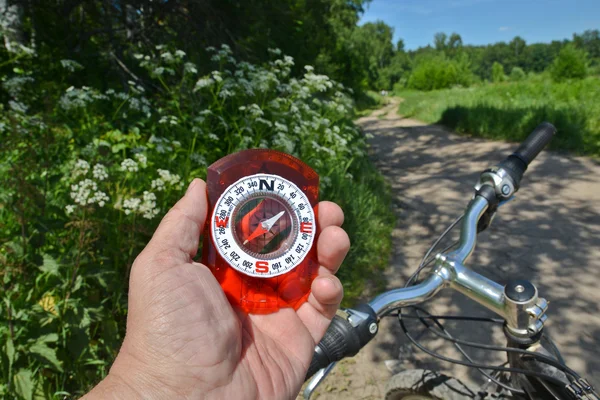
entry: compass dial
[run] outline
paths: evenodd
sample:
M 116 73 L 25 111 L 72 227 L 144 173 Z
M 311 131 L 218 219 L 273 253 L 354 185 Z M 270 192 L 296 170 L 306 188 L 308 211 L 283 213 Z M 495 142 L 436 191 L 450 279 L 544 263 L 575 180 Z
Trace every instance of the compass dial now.
M 232 267 L 245 274 L 256 277 L 273 277 L 287 273 L 300 264 L 312 246 L 315 232 L 315 219 L 313 210 L 307 197 L 295 184 L 277 175 L 265 174 L 258 174 L 242 178 L 226 189 L 215 204 L 211 222 L 212 238 L 219 253 Z

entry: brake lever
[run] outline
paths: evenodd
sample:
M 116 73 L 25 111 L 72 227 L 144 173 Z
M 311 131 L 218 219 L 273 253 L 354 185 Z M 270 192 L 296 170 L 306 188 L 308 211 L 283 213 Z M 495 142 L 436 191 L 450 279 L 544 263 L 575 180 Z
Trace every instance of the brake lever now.
M 333 362 L 326 367 L 320 370 L 313 376 L 307 385 L 303 393 L 303 397 L 305 400 L 309 400 L 312 394 L 333 369 L 336 366 L 337 362 Z

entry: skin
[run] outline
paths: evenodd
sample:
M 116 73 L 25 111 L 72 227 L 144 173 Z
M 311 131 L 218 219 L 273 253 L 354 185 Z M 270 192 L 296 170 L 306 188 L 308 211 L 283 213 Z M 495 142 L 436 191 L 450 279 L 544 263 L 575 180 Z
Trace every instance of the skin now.
M 342 210 L 334 202 L 319 203 L 319 237 L 316 245 L 321 270 L 312 285 L 312 292 L 307 302 L 296 310 L 286 308 L 269 315 L 250 315 L 231 307 L 217 282 L 207 267 L 194 261 L 207 213 L 206 185 L 202 180 L 196 179 L 190 185 L 185 195 L 164 217 L 150 242 L 133 263 L 131 273 L 126 337 L 118 355 L 107 377 L 83 398 L 88 399 L 225 399 L 276 399 L 295 398 L 302 385 L 312 357 L 315 345 L 320 340 L 339 306 L 343 293 L 342 285 L 334 275 L 349 250 L 350 242 L 344 230 L 340 228 L 344 219 Z

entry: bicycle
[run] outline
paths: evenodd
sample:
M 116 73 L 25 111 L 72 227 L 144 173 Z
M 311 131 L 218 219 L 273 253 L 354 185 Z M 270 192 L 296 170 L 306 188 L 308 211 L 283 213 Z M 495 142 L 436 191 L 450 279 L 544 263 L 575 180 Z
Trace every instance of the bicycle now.
M 405 286 L 382 293 L 366 304 L 338 311 L 322 340 L 317 346 L 305 380 L 316 374 L 304 390 L 304 399 L 308 398 L 342 358 L 356 355 L 378 332 L 380 319 L 389 316 L 398 318 L 401 328 L 411 343 L 431 356 L 450 362 L 475 368 L 487 378 L 487 383 L 476 391 L 450 377 L 426 370 L 408 370 L 393 376 L 387 386 L 385 400 L 416 399 L 475 399 L 500 398 L 523 399 L 600 399 L 593 387 L 575 371 L 568 367 L 544 327 L 548 302 L 538 295 L 538 289 L 528 280 L 512 280 L 503 286 L 466 267 L 466 263 L 475 248 L 478 234 L 489 227 L 499 207 L 512 199 L 528 166 L 549 142 L 557 130 L 554 126 L 546 122 L 539 125 L 519 147 L 516 151 L 499 164 L 482 172 L 475 188 L 475 192 L 464 213 L 451 224 L 433 244 Z M 432 315 L 418 305 L 432 298 L 443 288 L 452 288 L 499 315 L 500 319 Z M 507 346 L 498 346 L 457 339 L 446 330 L 439 320 L 448 319 L 502 323 Z M 451 359 L 425 348 L 408 330 L 405 323 L 406 319 L 416 319 L 435 335 L 453 343 L 466 360 Z M 464 350 L 462 346 L 507 353 L 507 362 L 501 365 L 489 365 L 475 362 Z M 433 256 L 431 255 L 442 240 L 460 222 L 460 240 Z M 425 279 L 420 279 L 421 272 L 432 264 L 431 268 Z M 416 312 L 410 315 L 401 310 L 412 308 Z

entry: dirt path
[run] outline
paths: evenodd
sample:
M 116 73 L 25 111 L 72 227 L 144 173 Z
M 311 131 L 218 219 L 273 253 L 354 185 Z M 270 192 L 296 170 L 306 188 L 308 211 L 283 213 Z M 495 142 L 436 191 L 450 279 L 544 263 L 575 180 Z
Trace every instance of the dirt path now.
M 548 325 L 569 366 L 591 379 L 596 386 L 600 386 L 600 165 L 589 159 L 544 151 L 527 171 L 516 199 L 500 210 L 491 228 L 482 234 L 476 250 L 469 263 L 472 268 L 492 279 L 502 283 L 509 279 L 526 278 L 534 282 L 543 297 L 551 301 Z M 371 135 L 372 157 L 391 184 L 398 217 L 397 227 L 393 234 L 394 250 L 390 266 L 386 272 L 389 288 L 402 286 L 431 243 L 465 207 L 481 170 L 500 161 L 514 149 L 516 145 L 459 136 L 442 127 L 429 125 L 396 115 L 398 101 L 394 98 L 388 106 L 357 122 Z M 313 398 L 324 399 L 382 399 L 385 384 L 392 372 L 417 367 L 440 370 L 472 383 L 484 382 L 478 372 L 432 359 L 408 344 L 396 321 L 389 318 L 382 322 L 379 335 L 357 356 L 338 365 Z M 491 316 L 489 312 L 471 301 L 456 294 L 444 293 L 427 304 L 428 310 L 438 313 Z M 479 325 L 447 324 L 448 329 L 461 338 L 502 344 L 503 335 L 498 329 Z M 453 357 L 459 356 L 452 347 L 424 336 L 424 343 L 430 348 Z M 501 354 L 491 359 L 487 353 L 471 351 L 474 358 L 483 361 L 504 361 Z

